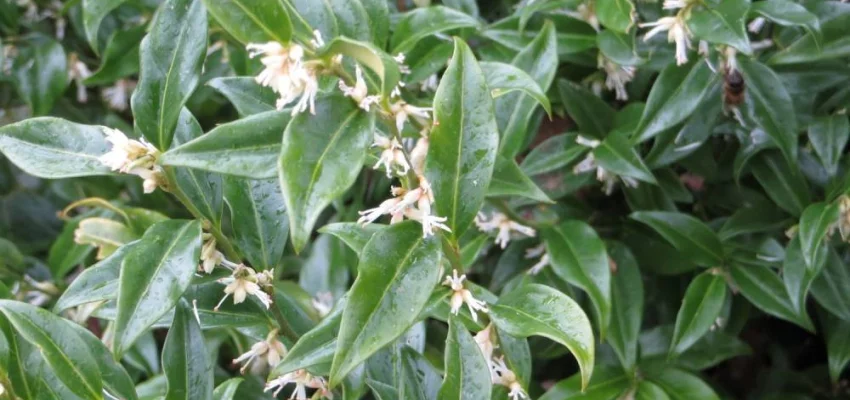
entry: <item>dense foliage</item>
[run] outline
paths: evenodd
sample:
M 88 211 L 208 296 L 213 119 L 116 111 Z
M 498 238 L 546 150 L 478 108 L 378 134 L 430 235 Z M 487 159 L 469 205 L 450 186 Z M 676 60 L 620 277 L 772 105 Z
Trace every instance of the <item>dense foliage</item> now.
M 850 160 L 844 155 L 850 133 L 850 3 L 819 0 L 442 0 L 175 0 L 0 0 L 0 399 L 494 399 L 685 400 L 738 399 L 838 399 L 850 396 L 843 371 L 850 358 Z

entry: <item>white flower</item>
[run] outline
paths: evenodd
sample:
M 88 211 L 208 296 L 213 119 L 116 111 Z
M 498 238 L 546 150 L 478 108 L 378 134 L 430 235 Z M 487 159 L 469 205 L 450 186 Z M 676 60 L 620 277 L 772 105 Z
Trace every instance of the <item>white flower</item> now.
M 151 168 L 159 151 L 152 145 L 143 139 L 140 141 L 130 139 L 119 130 L 103 127 L 103 131 L 106 136 L 106 141 L 112 144 L 111 150 L 100 157 L 100 161 L 114 171 L 129 173 L 132 168 Z
M 221 263 L 224 258 L 223 254 L 216 249 L 216 239 L 209 234 L 209 237 L 203 245 L 201 251 L 200 259 L 202 262 L 202 270 L 209 275 L 217 265 Z
M 81 103 L 86 103 L 88 99 L 85 85 L 82 82 L 92 74 L 92 73 L 84 63 L 80 61 L 76 53 L 70 53 L 68 60 L 68 79 L 75 82 L 77 89 L 77 101 Z
M 486 220 L 486 215 L 482 212 L 476 216 L 475 223 L 478 228 L 483 232 L 490 232 L 494 230 L 498 230 L 495 243 L 503 249 L 506 247 L 511 238 L 511 232 L 517 232 L 526 236 L 533 237 L 536 235 L 536 231 L 532 228 L 518 223 L 510 219 L 506 215 L 497 212 L 493 214 L 490 220 Z
M 549 265 L 550 261 L 549 255 L 546 251 L 545 244 L 540 244 L 540 245 L 526 250 L 525 258 L 528 259 L 540 257 L 539 261 L 535 264 L 529 269 L 528 274 L 535 275 L 539 273 L 545 266 Z
M 837 226 L 842 240 L 848 241 L 847 240 L 850 235 L 850 197 L 844 195 L 839 198 L 839 219 L 835 223 L 833 227 Z
M 668 42 L 676 42 L 676 57 L 677 65 L 681 65 L 687 63 L 687 52 L 690 47 L 690 32 L 686 24 L 682 18 L 669 16 L 663 17 L 654 22 L 640 24 L 640 27 L 651 27 L 653 28 L 644 35 L 644 42 L 657 34 L 664 31 L 668 31 Z
M 244 302 L 248 295 L 254 295 L 266 308 L 270 307 L 272 300 L 268 294 L 261 288 L 260 284 L 268 284 L 269 277 L 266 271 L 259 275 L 251 268 L 240 264 L 233 272 L 230 277 L 219 279 L 218 282 L 227 285 L 224 290 L 225 295 L 216 306 L 216 311 L 231 293 L 234 297 L 234 304 L 238 304 Z
M 106 102 L 109 108 L 119 111 L 126 111 L 130 100 L 130 96 L 136 85 L 135 81 L 127 79 L 120 79 L 112 86 L 101 89 L 101 96 Z
M 324 379 L 320 377 L 314 377 L 305 370 L 301 369 L 281 376 L 270 381 L 265 386 L 264 392 L 274 389 L 273 395 L 276 397 L 282 389 L 290 383 L 294 383 L 296 386 L 289 399 L 294 400 L 307 400 L 306 388 L 319 389 L 322 396 L 327 397 L 331 397 L 329 392 L 326 387 Z
M 334 304 L 334 295 L 330 292 L 319 292 L 311 301 L 313 306 L 321 317 L 323 318 L 328 315 L 333 308 Z
M 600 53 L 598 60 L 598 67 L 604 70 L 606 74 L 605 86 L 610 90 L 615 90 L 616 99 L 624 101 L 628 100 L 628 94 L 626 90 L 625 85 L 633 79 L 635 72 L 635 68 L 632 66 L 622 66 L 610 60 Z
M 383 149 L 378 161 L 373 167 L 373 169 L 378 169 L 383 165 L 385 168 L 387 177 L 391 178 L 393 172 L 395 171 L 402 175 L 407 174 L 410 168 L 403 151 L 401 145 L 395 137 L 391 139 L 375 133 L 373 147 L 378 147 Z
M 459 276 L 455 268 L 451 276 L 447 275 L 442 285 L 450 286 L 453 291 L 450 301 L 451 309 L 451 313 L 457 315 L 463 304 L 466 304 L 472 316 L 474 321 L 477 321 L 477 315 L 476 311 L 488 312 L 485 302 L 474 298 L 473 294 L 465 288 L 463 282 L 466 278 L 465 274 Z
M 763 17 L 757 17 L 747 25 L 747 27 L 748 31 L 754 34 L 756 34 L 760 32 L 766 23 L 766 19 Z
M 310 42 L 313 47 L 316 48 L 324 47 L 325 43 L 322 36 L 321 32 L 317 29 L 313 31 L 314 38 Z
M 518 381 L 514 372 L 507 367 L 504 361 L 504 357 L 494 359 L 491 363 L 493 370 L 492 375 L 494 378 L 492 383 L 507 387 L 510 391 L 508 395 L 512 400 L 525 399 L 527 396 L 521 385 Z
M 413 171 L 418 175 L 424 175 L 424 165 L 428 152 L 430 143 L 428 138 L 426 135 L 427 130 L 423 130 L 421 138 L 417 142 L 410 154 Z
M 434 109 L 430 108 L 413 106 L 403 101 L 399 101 L 391 105 L 390 109 L 391 113 L 395 116 L 396 126 L 400 133 L 402 131 L 405 123 L 409 117 L 413 117 L 418 120 L 424 125 L 430 117 L 430 112 Z
M 430 76 L 420 83 L 420 91 L 436 91 L 439 85 L 439 79 L 437 74 L 431 74 Z
M 393 59 L 397 62 L 400 73 L 405 74 L 410 74 L 411 72 L 410 68 L 405 63 L 406 58 L 405 54 L 400 52 Z
M 292 113 L 294 115 L 309 109 L 311 114 L 315 114 L 315 101 L 318 91 L 318 82 L 315 70 L 305 65 L 303 60 L 304 50 L 300 45 L 294 44 L 287 48 L 276 42 L 268 42 L 263 44 L 249 43 L 246 47 L 249 53 L 249 57 L 253 58 L 262 54 L 261 62 L 265 67 L 255 79 L 258 84 L 269 87 L 280 96 L 276 103 L 277 110 L 301 97 L 293 108 Z
M 368 93 L 368 88 L 363 77 L 363 73 L 359 65 L 355 65 L 356 81 L 354 87 L 350 87 L 342 80 L 339 81 L 339 88 L 343 91 L 344 95 L 352 98 L 358 103 L 359 107 L 366 111 L 370 110 L 372 104 L 377 104 L 380 100 L 380 96 L 375 95 L 369 96 Z
M 259 357 L 272 368 L 279 363 L 282 357 L 286 355 L 287 350 L 283 343 L 277 339 L 277 329 L 273 329 L 267 336 L 265 340 L 255 343 L 250 350 L 233 360 L 233 363 L 244 363 L 240 370 L 243 374 L 254 359 Z
M 573 167 L 573 173 L 579 174 L 595 170 L 597 180 L 603 183 L 603 189 L 606 195 L 612 194 L 617 182 L 620 180 L 629 187 L 637 187 L 638 183 L 634 178 L 614 175 L 596 163 L 595 158 L 591 152 L 582 161 Z M 601 143 L 597 140 L 593 140 L 578 136 L 575 142 L 588 147 L 594 148 Z
M 435 228 L 451 232 L 450 228 L 444 224 L 446 218 L 431 215 L 431 205 L 434 201 L 433 194 L 427 180 L 421 174 L 418 178 L 421 185 L 417 188 L 409 191 L 403 188 L 393 187 L 391 191 L 394 197 L 381 203 L 378 207 L 358 212 L 361 216 L 357 222 L 364 226 L 387 214 L 392 215 L 391 224 L 399 222 L 405 217 L 420 222 L 423 228 L 423 238 L 434 234 Z
M 493 325 L 491 323 L 484 329 L 478 332 L 474 337 L 475 341 L 488 363 L 491 361 L 493 352 L 496 347 L 492 340 L 492 334 L 491 334 Z
M 146 168 L 134 168 L 127 172 L 130 174 L 136 175 L 143 179 L 143 191 L 147 194 L 152 193 L 157 187 L 162 186 L 165 182 L 165 178 L 162 169 L 156 165 L 148 169 Z
M 690 1 L 688 0 L 664 0 L 662 9 L 673 10 L 683 8 L 687 6 Z

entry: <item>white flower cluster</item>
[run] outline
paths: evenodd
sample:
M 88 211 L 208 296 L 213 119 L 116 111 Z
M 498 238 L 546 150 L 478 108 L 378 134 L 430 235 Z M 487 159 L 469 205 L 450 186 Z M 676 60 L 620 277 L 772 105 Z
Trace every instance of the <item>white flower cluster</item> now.
M 512 370 L 508 368 L 504 360 L 504 356 L 498 357 L 493 357 L 493 353 L 496 347 L 492 340 L 492 331 L 493 327 L 491 323 L 483 330 L 477 333 L 474 337 L 475 341 L 488 363 L 490 371 L 492 383 L 504 386 L 509 389 L 509 397 L 513 400 L 524 399 L 528 397 L 516 375 Z
M 77 101 L 81 103 L 86 103 L 88 98 L 85 85 L 84 85 L 83 81 L 93 74 L 91 72 L 88 68 L 79 58 L 77 54 L 72 52 L 68 57 L 68 79 L 74 81 L 77 89 L 76 94 Z
M 620 180 L 629 187 L 638 187 L 638 182 L 634 178 L 615 175 L 597 164 L 597 163 L 591 151 L 581 162 L 574 166 L 573 171 L 576 174 L 584 173 L 595 170 L 597 180 L 603 183 L 603 189 L 606 195 L 612 194 L 617 182 Z M 576 142 L 586 147 L 595 148 L 601 143 L 597 140 L 589 139 L 577 135 Z
M 473 294 L 464 286 L 463 281 L 467 279 L 465 274 L 458 276 L 458 271 L 454 269 L 451 276 L 447 275 L 444 280 L 443 285 L 449 286 L 453 292 L 450 299 L 451 313 L 457 315 L 461 307 L 466 304 L 474 321 L 477 321 L 477 315 L 476 311 L 487 313 L 488 309 L 485 302 L 474 298 Z
M 606 77 L 605 84 L 606 88 L 615 92 L 616 98 L 618 100 L 624 101 L 628 100 L 628 94 L 626 90 L 625 85 L 633 79 L 636 71 L 635 67 L 631 66 L 625 66 L 617 64 L 606 57 L 600 52 L 598 59 L 598 67 L 606 73 Z
M 373 104 L 377 104 L 380 100 L 380 96 L 374 95 L 368 95 L 368 88 L 363 77 L 363 73 L 359 65 L 355 65 L 355 69 L 356 81 L 353 87 L 348 86 L 343 80 L 339 80 L 339 87 L 343 92 L 344 95 L 350 97 L 356 101 L 361 109 L 362 109 L 368 112 Z
M 496 212 L 492 214 L 491 219 L 487 220 L 486 214 L 480 211 L 475 218 L 475 225 L 483 232 L 499 231 L 496 236 L 495 243 L 504 250 L 512 237 L 512 232 L 516 232 L 529 237 L 533 237 L 537 234 L 533 228 L 526 226 L 512 220 L 504 214 Z
M 159 186 L 164 183 L 164 177 L 161 167 L 155 164 L 160 152 L 143 138 L 139 141 L 130 139 L 119 130 L 105 127 L 103 129 L 107 141 L 112 144 L 112 149 L 100 157 L 99 161 L 114 171 L 136 175 L 144 179 L 143 188 L 145 193 L 151 193 Z
M 431 215 L 431 205 L 435 201 L 430 185 L 423 175 L 418 178 L 420 185 L 417 189 L 409 190 L 395 186 L 391 190 L 394 197 L 381 203 L 378 207 L 358 212 L 361 216 L 358 223 L 364 226 L 373 222 L 383 215 L 391 215 L 391 224 L 400 222 L 405 218 L 417 221 L 422 225 L 423 237 L 433 236 L 435 228 L 450 232 L 450 228 L 444 224 L 447 218 Z
M 276 106 L 279 110 L 298 99 L 298 101 L 291 111 L 295 115 L 309 109 L 311 114 L 315 114 L 315 100 L 319 90 L 318 83 L 316 65 L 304 61 L 304 48 L 296 43 L 286 47 L 277 42 L 268 42 L 266 43 L 249 43 L 246 47 L 251 58 L 262 55 L 260 59 L 265 68 L 254 78 L 258 84 L 270 88 L 279 95 Z
M 258 358 L 271 368 L 277 365 L 287 352 L 285 345 L 277 339 L 278 329 L 273 329 L 267 336 L 265 340 L 255 343 L 250 350 L 233 360 L 233 363 L 245 363 L 240 370 L 241 373 L 244 373 L 253 361 Z
M 271 285 L 273 281 L 273 275 L 272 271 L 268 270 L 258 273 L 253 269 L 242 264 L 238 264 L 233 270 L 231 276 L 219 279 L 218 282 L 226 285 L 224 291 L 225 295 L 215 307 L 216 311 L 232 293 L 235 305 L 244 302 L 249 295 L 254 296 L 268 309 L 272 302 L 271 297 L 264 291 L 264 287 Z
M 528 274 L 532 275 L 536 275 L 545 267 L 550 264 L 550 257 L 546 249 L 545 244 L 540 244 L 540 245 L 527 249 L 525 255 L 525 259 L 531 259 L 535 258 L 540 257 L 537 263 L 536 263 L 529 269 Z
M 669 16 L 660 18 L 656 21 L 638 25 L 641 27 L 652 27 L 644 36 L 644 41 L 648 40 L 657 34 L 664 31 L 668 31 L 668 42 L 675 42 L 676 46 L 675 58 L 678 65 L 682 65 L 688 62 L 687 52 L 691 47 L 691 33 L 687 25 L 687 20 L 690 14 L 690 7 L 695 4 L 695 0 L 665 0 L 663 4 L 663 8 L 669 10 L 679 10 L 675 16 Z
M 266 385 L 264 391 L 274 390 L 273 395 L 276 397 L 283 388 L 291 383 L 295 383 L 295 387 L 289 400 L 304 400 L 308 399 L 306 389 L 309 388 L 318 390 L 317 394 L 323 397 L 332 398 L 332 394 L 326 385 L 325 380 L 321 377 L 313 376 L 304 369 L 302 369 L 285 374 L 270 381 Z

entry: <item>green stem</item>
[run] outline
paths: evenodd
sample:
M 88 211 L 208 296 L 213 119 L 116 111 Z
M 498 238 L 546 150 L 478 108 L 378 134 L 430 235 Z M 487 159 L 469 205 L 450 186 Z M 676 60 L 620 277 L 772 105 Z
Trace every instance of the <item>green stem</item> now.
M 289 339 L 294 343 L 299 339 L 299 335 L 294 331 L 279 308 L 277 306 L 274 302 L 271 307 L 272 314 L 276 321 L 279 327 L 280 331 L 283 335 Z M 272 288 L 265 291 L 274 299 L 274 289 Z

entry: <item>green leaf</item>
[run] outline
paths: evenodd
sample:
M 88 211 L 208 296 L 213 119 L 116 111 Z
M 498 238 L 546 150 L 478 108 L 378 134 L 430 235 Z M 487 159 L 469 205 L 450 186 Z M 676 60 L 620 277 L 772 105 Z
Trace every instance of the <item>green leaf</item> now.
M 670 348 L 670 355 L 682 354 L 708 332 L 719 316 L 726 301 L 727 292 L 726 283 L 723 277 L 709 271 L 701 274 L 691 281 L 684 296 L 676 318 L 675 329 Z
M 717 85 L 719 85 L 717 76 L 711 70 L 707 63 L 700 60 L 686 66 L 669 65 L 659 75 L 652 87 L 640 121 L 633 135 L 633 142 L 643 142 L 680 123 L 690 116 L 702 102 L 703 98 Z
M 638 64 L 642 61 L 636 51 L 635 39 L 634 34 L 622 33 L 609 30 L 600 31 L 597 37 L 597 44 L 601 53 L 607 58 L 620 66 L 630 66 Z
M 838 382 L 841 374 L 850 360 L 850 341 L 846 340 L 850 332 L 850 321 L 840 319 L 826 313 L 821 313 L 821 322 L 826 340 L 829 373 L 831 380 L 834 384 Z
M 350 290 L 346 307 L 343 313 L 336 351 L 330 373 L 330 387 L 337 386 L 348 373 L 374 353 L 400 336 L 415 322 L 419 314 L 423 310 L 438 279 L 440 256 L 438 239 L 433 237 L 426 239 L 422 238 L 421 228 L 414 222 L 403 222 L 389 227 L 375 234 L 364 248 L 358 268 L 358 276 Z
M 750 7 L 750 14 L 757 14 L 775 23 L 785 26 L 802 26 L 811 36 L 817 49 L 820 50 L 822 43 L 822 39 L 819 22 L 817 16 L 808 11 L 804 6 L 787 0 L 767 0 L 753 3 Z
M 199 82 L 207 45 L 207 27 L 206 12 L 200 0 L 168 0 L 161 5 L 162 12 L 158 13 L 149 33 L 142 41 L 140 52 L 141 56 L 141 71 L 138 85 L 131 99 L 131 103 L 136 130 L 158 148 L 164 150 L 169 149 L 180 112 Z
M 432 6 L 423 8 L 418 8 L 404 14 L 396 25 L 390 43 L 391 53 L 405 52 L 413 48 L 416 43 L 424 38 L 437 33 L 455 29 L 477 27 L 479 23 L 477 19 L 466 14 L 444 6 Z
M 659 372 L 653 374 L 649 377 L 649 381 L 659 386 L 664 390 L 671 400 L 720 400 L 720 398 L 709 385 L 696 376 L 678 369 L 672 368 L 665 368 Z
M 167 220 L 156 224 L 149 229 L 138 243 L 130 250 L 122 263 L 117 301 L 118 312 L 115 323 L 114 354 L 119 355 L 125 353 L 142 333 L 175 306 L 188 287 L 197 268 L 201 244 L 201 227 L 198 221 Z
M 84 399 L 102 399 L 102 378 L 97 362 L 91 354 L 87 344 L 74 330 L 71 326 L 71 322 L 54 315 L 47 311 L 24 303 L 8 300 L 0 300 L 0 311 L 6 318 L 20 337 L 34 346 L 56 377 L 74 393 Z
M 839 220 L 840 212 L 839 203 L 828 204 L 820 202 L 812 204 L 807 207 L 800 218 L 798 233 L 806 266 L 810 269 L 815 269 L 816 265 L 821 264 L 823 260 L 817 260 L 816 257 L 822 247 L 826 235 L 832 225 Z
M 560 79 L 557 85 L 562 101 L 566 110 L 570 117 L 574 120 L 580 131 L 596 138 L 601 138 L 608 134 L 613 126 L 615 112 L 612 107 L 587 89 L 571 81 Z
M 365 226 L 355 223 L 331 223 L 318 230 L 322 233 L 327 233 L 336 237 L 342 241 L 359 255 L 365 247 L 374 234 L 384 229 L 386 225 L 377 224 L 373 223 Z
M 757 155 L 750 164 L 753 174 L 757 180 L 764 188 L 767 194 L 776 205 L 795 216 L 801 215 L 806 207 L 810 202 L 810 193 L 802 173 L 796 168 L 789 166 L 787 160 L 782 158 L 776 153 L 765 153 Z
M 166 165 L 194 168 L 253 179 L 268 179 L 276 176 L 276 161 L 280 154 L 280 148 L 284 130 L 291 118 L 289 112 L 269 111 L 220 125 L 202 136 L 161 154 L 160 162 Z
M 551 229 L 542 232 L 547 252 L 550 257 L 553 270 L 559 277 L 587 292 L 592 301 L 598 320 L 600 336 L 604 338 L 611 318 L 611 272 L 605 246 L 592 227 L 581 221 L 571 220 Z
M 534 335 L 543 336 L 566 346 L 576 358 L 581 370 L 582 388 L 587 388 L 594 367 L 594 339 L 589 320 L 577 303 L 562 293 L 549 287 L 537 284 L 527 284 L 501 297 L 497 303 L 490 306 L 490 318 L 499 328 L 511 335 L 523 338 Z
M 487 193 L 487 197 L 518 196 L 545 203 L 554 203 L 519 167 L 513 159 L 508 159 L 498 154 L 492 178 Z
M 733 47 L 745 54 L 751 54 L 752 51 L 744 24 L 750 5 L 750 0 L 725 0 L 715 5 L 707 5 L 700 9 L 693 11 L 687 20 L 688 26 L 696 38 L 712 43 L 725 44 Z
M 54 117 L 40 117 L 26 120 L 0 128 L 0 151 L 14 164 L 29 174 L 42 178 L 53 179 L 110 174 L 110 170 L 99 161 L 98 157 L 108 152 L 111 146 L 106 142 L 102 127 L 78 124 Z
M 319 2 L 312 0 L 292 0 L 283 3 L 287 8 L 294 27 L 294 34 L 300 37 L 301 40 L 306 42 L 313 38 L 313 31 L 318 30 L 321 34 L 323 38 L 329 39 L 339 36 L 339 29 L 337 19 L 334 15 L 330 4 L 326 1 Z
M 217 386 L 213 392 L 213 400 L 233 400 L 237 390 L 240 385 L 245 379 L 240 377 L 234 377 L 236 378 L 231 378 L 221 383 Z
M 269 111 L 275 110 L 276 95 L 271 89 L 261 86 L 251 77 L 216 77 L 207 82 L 206 84 L 222 94 L 232 103 L 241 117 L 244 117 Z
M 682 253 L 686 255 L 697 264 L 707 267 L 719 266 L 723 263 L 724 257 L 723 249 L 719 238 L 710 228 L 700 221 L 689 215 L 673 212 L 640 211 L 632 213 L 629 217 L 647 225 L 657 232 Z
M 737 62 L 746 82 L 745 107 L 751 107 L 754 120 L 774 141 L 790 164 L 795 164 L 797 156 L 797 121 L 791 97 L 777 74 L 765 65 L 745 57 L 740 57 Z
M 610 134 L 599 145 L 591 151 L 597 164 L 603 168 L 617 175 L 629 177 L 653 184 L 657 184 L 657 181 L 641 159 L 638 153 L 624 136 L 620 134 Z
M 426 358 L 421 354 L 409 346 L 405 346 L 401 348 L 401 375 L 397 386 L 399 399 L 425 400 L 429 400 L 438 398 L 438 392 L 440 388 L 440 375 Z
M 830 251 L 823 270 L 812 283 L 811 292 L 816 301 L 832 314 L 844 320 L 850 321 L 850 291 L 845 290 L 850 284 L 850 271 L 842 260 L 835 251 Z
M 783 229 L 788 226 L 788 222 L 787 215 L 774 207 L 754 205 L 756 206 L 740 208 L 726 220 L 717 235 L 724 241 L 729 241 L 739 236 L 754 233 L 770 232 Z
M 617 399 L 629 389 L 630 383 L 629 377 L 618 368 L 605 365 L 599 365 L 596 369 L 592 378 L 589 384 L 586 388 L 582 386 L 581 377 L 578 373 L 569 378 L 560 381 L 550 388 L 539 400 L 560 400 L 564 399 L 589 400 L 612 400 Z
M 330 364 L 333 360 L 343 312 L 348 301 L 342 298 L 333 311 L 329 314 L 317 325 L 299 338 L 295 345 L 291 347 L 281 362 L 271 370 L 270 376 L 275 377 L 303 368 L 307 368 L 322 364 Z
M 213 394 L 213 364 L 209 359 L 204 337 L 198 322 L 192 313 L 191 307 L 187 301 L 183 300 L 177 306 L 174 319 L 164 343 L 162 353 L 162 368 L 167 381 L 167 391 L 164 400 L 195 399 L 210 399 Z
M 223 1 L 203 0 L 204 4 L 209 12 L 218 22 L 220 26 L 243 44 L 254 43 L 262 43 L 273 41 L 286 45 L 290 40 L 292 33 L 291 21 L 283 3 L 278 1 L 240 0 Z
M 513 65 L 499 62 L 491 62 L 487 61 L 479 64 L 483 72 L 492 96 L 496 98 L 515 91 L 521 91 L 531 97 L 544 107 L 547 113 L 551 115 L 551 106 L 548 98 L 541 88 L 533 78 L 521 69 Z
M 808 138 L 815 152 L 818 156 L 830 176 L 836 176 L 842 152 L 850 138 L 850 124 L 846 115 L 833 115 L 829 116 L 816 117 L 809 126 L 808 131 Z
M 635 395 L 635 400 L 670 400 L 670 398 L 667 394 L 662 388 L 655 384 L 649 381 L 644 380 L 639 383 Z
M 275 180 L 250 180 L 234 177 L 225 177 L 224 182 L 224 196 L 231 213 L 230 219 L 233 232 L 232 236 L 237 247 L 253 267 L 258 270 L 264 270 L 271 269 L 279 265 L 287 239 L 289 226 L 283 198 L 280 192 L 279 183 Z
M 821 36 L 815 32 L 811 32 L 801 37 L 772 56 L 767 62 L 773 65 L 795 64 L 842 58 L 850 54 L 850 38 L 847 34 L 847 28 L 850 21 L 850 14 L 836 14 L 835 17 L 825 21 L 821 26 Z M 797 15 L 792 13 L 787 15 Z
M 91 47 L 95 53 L 99 53 L 100 49 L 98 45 L 98 33 L 101 22 L 110 12 L 128 0 L 82 0 L 82 20 L 86 38 Z
M 539 115 L 536 111 L 538 102 L 542 104 L 551 119 L 551 108 L 545 94 L 551 85 L 558 67 L 558 48 L 555 26 L 548 20 L 534 39 L 517 53 L 510 64 L 515 67 L 525 72 L 536 84 L 521 82 L 516 83 L 527 88 L 539 87 L 544 102 L 530 94 L 515 93 L 496 99 L 494 103 L 496 120 L 501 137 L 500 146 L 500 154 L 511 159 L 518 154 L 526 144 L 529 132 L 534 132 L 536 128 L 535 119 Z M 482 63 L 482 68 L 487 76 L 487 82 L 492 92 L 500 89 L 495 85 L 486 65 Z M 511 79 L 505 71 L 498 73 L 501 78 Z
M 30 41 L 27 46 L 19 47 L 19 53 L 14 59 L 11 70 L 11 74 L 22 99 L 30 106 L 33 116 L 40 116 L 48 114 L 53 108 L 54 104 L 62 95 L 69 84 L 66 55 L 62 47 L 59 43 L 48 38 L 40 36 Z
M 118 288 L 118 281 L 122 262 L 130 250 L 138 242 L 131 242 L 120 247 L 113 254 L 85 270 L 73 280 L 56 303 L 53 309 L 57 313 L 73 307 L 92 302 L 114 299 Z
M 91 253 L 93 248 L 87 245 L 81 244 L 75 242 L 75 232 L 79 226 L 81 219 L 75 219 L 66 222 L 60 234 L 53 243 L 50 248 L 48 255 L 47 263 L 53 276 L 60 279 L 65 277 L 71 270 L 84 262 Z M 3 254 L 4 259 L 7 256 Z
M 557 47 L 559 56 L 566 59 L 596 47 L 596 39 L 597 31 L 585 21 L 561 13 L 547 13 L 543 24 L 532 20 L 529 29 L 520 30 L 521 17 L 513 16 L 494 23 L 483 30 L 480 35 L 488 38 L 501 45 L 515 51 L 521 51 L 533 40 L 537 37 L 546 20 L 551 20 L 556 26 Z M 595 68 L 596 62 L 595 56 L 591 63 Z
M 145 34 L 145 26 L 141 25 L 130 29 L 116 31 L 109 40 L 104 51 L 99 68 L 83 81 L 87 85 L 103 85 L 111 83 L 128 76 L 133 75 L 138 73 L 140 64 L 139 45 Z M 124 105 L 126 107 L 126 99 Z
M 425 167 L 425 174 L 434 192 L 436 215 L 448 218 L 447 224 L 455 237 L 461 236 L 472 222 L 482 205 L 485 195 L 483 188 L 489 187 L 498 148 L 498 134 L 494 113 L 493 103 L 482 72 L 470 48 L 461 39 L 455 39 L 454 54 L 436 92 L 434 100 L 434 119 L 441 123 L 434 127 L 430 135 L 430 148 Z
M 814 329 L 808 316 L 798 314 L 795 310 L 789 295 L 781 279 L 767 267 L 758 265 L 739 265 L 733 264 L 729 271 L 733 281 L 743 295 L 758 308 L 769 314 L 796 324 L 810 331 Z
M 628 32 L 630 28 L 634 25 L 633 19 L 636 14 L 634 4 L 629 0 L 598 0 L 594 6 L 595 13 L 600 23 L 606 28 L 618 32 Z
M 366 11 L 370 21 L 369 25 L 372 30 L 372 41 L 380 48 L 385 48 L 389 38 L 390 18 L 390 12 L 387 1 L 381 0 L 360 0 L 363 6 Z
M 135 400 L 137 396 L 133 382 L 124 367 L 117 361 L 113 357 L 109 350 L 99 338 L 95 336 L 85 328 L 79 325 L 73 324 L 67 324 L 83 341 L 88 346 L 88 350 L 95 360 L 99 368 L 103 383 L 103 391 L 113 396 L 120 396 L 120 398 L 130 400 Z
M 788 244 L 785 250 L 785 257 L 782 269 L 782 278 L 792 304 L 798 315 L 807 315 L 805 301 L 811 285 L 813 281 L 822 270 L 829 254 L 827 247 L 819 247 L 817 252 L 812 255 L 814 261 L 814 265 L 808 265 L 804 259 L 806 249 L 801 246 L 802 240 L 802 236 L 799 232 Z
M 561 169 L 580 157 L 586 151 L 586 147 L 579 145 L 576 141 L 577 134 L 573 133 L 568 133 L 553 136 L 534 147 L 522 161 L 520 167 L 527 175 L 532 176 Z
M 278 165 L 278 171 L 284 199 L 289 217 L 292 243 L 296 251 L 302 250 L 306 244 L 317 219 L 326 206 L 346 191 L 355 181 L 366 156 L 366 151 L 372 140 L 375 123 L 374 114 L 367 114 L 348 98 L 340 94 L 318 98 L 316 105 L 317 118 L 305 112 L 294 117 L 285 130 Z
M 194 208 L 197 215 L 201 215 L 215 226 L 220 226 L 224 205 L 222 194 L 222 179 L 220 175 L 192 169 L 182 168 L 177 168 L 167 172 L 181 192 L 188 200 L 190 207 Z M 174 134 L 174 145 L 181 145 L 204 135 L 201 126 L 188 109 L 184 108 L 180 114 Z
M 638 353 L 637 341 L 639 336 L 644 309 L 644 289 L 639 267 L 634 257 L 626 246 L 617 243 L 610 249 L 610 256 L 616 264 L 616 271 L 612 276 L 612 317 L 608 333 L 608 342 L 615 352 L 626 370 L 631 371 L 636 366 Z
M 326 3 L 329 4 L 337 21 L 340 35 L 346 37 L 361 41 L 368 42 L 372 40 L 372 31 L 368 14 L 360 0 L 353 1 L 345 0 L 327 0 Z
M 362 42 L 342 37 L 333 40 L 326 48 L 321 55 L 328 58 L 339 54 L 353 58 L 358 62 L 366 66 L 374 72 L 380 77 L 382 86 L 381 92 L 386 100 L 393 96 L 391 94 L 399 83 L 401 76 L 398 64 L 393 57 L 370 43 Z
M 445 374 L 438 398 L 442 400 L 490 399 L 491 387 L 492 386 L 489 363 L 485 358 L 474 339 L 463 325 L 459 323 L 456 317 L 449 317 L 449 331 L 446 339 L 445 356 Z

